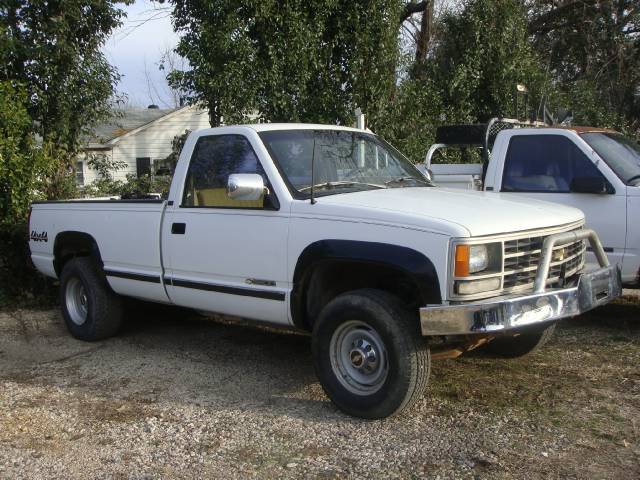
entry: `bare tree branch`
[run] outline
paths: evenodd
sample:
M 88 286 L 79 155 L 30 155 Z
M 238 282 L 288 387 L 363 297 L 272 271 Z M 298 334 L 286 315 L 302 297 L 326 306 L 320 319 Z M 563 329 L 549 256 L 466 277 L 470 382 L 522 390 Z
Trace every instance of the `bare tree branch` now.
M 413 31 L 405 24 L 407 23 L 403 23 L 401 26 L 402 29 L 406 31 L 406 33 L 410 36 L 414 43 L 416 43 L 418 42 L 418 38 L 415 31 Z
M 589 8 L 597 8 L 598 0 L 576 0 L 563 4 L 532 20 L 529 24 L 529 33 L 545 33 L 555 28 L 554 21 L 561 18 L 576 9 L 588 7 Z M 576 24 L 580 22 L 580 17 L 576 16 L 575 17 Z
M 428 0 L 424 1 L 416 2 L 410 2 L 406 4 L 402 13 L 400 17 L 400 23 L 402 23 L 415 13 L 419 13 L 424 11 L 431 2 Z

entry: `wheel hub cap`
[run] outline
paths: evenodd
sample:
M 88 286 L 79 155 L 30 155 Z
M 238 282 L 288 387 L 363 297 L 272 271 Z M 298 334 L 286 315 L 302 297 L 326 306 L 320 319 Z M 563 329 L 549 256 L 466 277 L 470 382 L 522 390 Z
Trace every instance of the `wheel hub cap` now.
M 350 357 L 352 364 L 355 368 L 361 368 L 365 362 L 364 353 L 359 350 L 352 350 L 350 353 Z
M 350 352 L 349 356 L 353 367 L 363 372 L 367 372 L 369 373 L 375 371 L 378 363 L 378 356 L 374 346 L 364 338 L 360 338 L 351 344 L 353 348 Z
M 66 310 L 72 322 L 80 326 L 86 322 L 88 313 L 88 298 L 83 282 L 78 278 L 72 278 L 66 283 L 65 298 Z
M 386 380 L 388 369 L 387 355 L 385 346 L 379 334 L 366 323 L 358 321 L 348 321 L 341 325 L 333 334 L 330 345 L 331 363 L 334 373 L 341 383 L 350 391 L 357 394 L 370 394 L 380 389 Z

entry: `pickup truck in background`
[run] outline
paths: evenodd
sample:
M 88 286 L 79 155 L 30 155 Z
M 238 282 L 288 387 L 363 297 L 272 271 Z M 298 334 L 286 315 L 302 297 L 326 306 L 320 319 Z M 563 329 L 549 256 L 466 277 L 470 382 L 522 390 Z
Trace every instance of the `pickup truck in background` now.
M 587 227 L 596 231 L 610 259 L 621 267 L 623 284 L 632 288 L 640 288 L 640 143 L 612 130 L 588 127 L 554 127 L 505 119 L 494 119 L 484 125 L 453 125 L 438 128 L 436 142 L 429 150 L 421 170 L 429 172 L 434 182 L 445 187 L 500 192 L 503 197 L 526 197 L 577 207 L 585 213 Z M 433 163 L 449 156 L 457 156 L 456 160 L 476 159 L 477 163 Z M 595 258 L 591 252 L 587 258 L 587 263 L 595 263 Z
M 182 150 L 167 200 L 121 200 L 34 202 L 30 218 L 30 247 L 34 264 L 44 274 L 59 279 L 61 307 L 65 323 L 73 336 L 90 342 L 116 334 L 125 316 L 123 296 L 294 327 L 311 332 L 314 367 L 327 396 L 344 412 L 366 418 L 382 418 L 404 410 L 422 395 L 429 377 L 431 358 L 451 358 L 478 346 L 507 357 L 523 356 L 547 340 L 558 319 L 579 314 L 610 301 L 621 293 L 620 270 L 609 263 L 595 232 L 584 228 L 584 215 L 577 209 L 503 195 L 435 188 L 404 156 L 380 138 L 363 130 L 321 125 L 287 124 L 261 124 L 215 128 L 191 133 Z M 598 255 L 599 268 L 589 271 L 582 269 L 587 241 Z

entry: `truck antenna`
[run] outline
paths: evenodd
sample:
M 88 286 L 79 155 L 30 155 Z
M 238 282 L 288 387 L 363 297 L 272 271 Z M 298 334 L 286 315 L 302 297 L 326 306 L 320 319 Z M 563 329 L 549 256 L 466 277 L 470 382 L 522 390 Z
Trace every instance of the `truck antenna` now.
M 313 137 L 313 144 L 311 164 L 311 179 L 310 198 L 310 202 L 313 206 L 316 202 L 314 198 L 314 188 L 315 182 L 314 169 L 315 160 L 316 138 L 316 131 L 312 131 Z

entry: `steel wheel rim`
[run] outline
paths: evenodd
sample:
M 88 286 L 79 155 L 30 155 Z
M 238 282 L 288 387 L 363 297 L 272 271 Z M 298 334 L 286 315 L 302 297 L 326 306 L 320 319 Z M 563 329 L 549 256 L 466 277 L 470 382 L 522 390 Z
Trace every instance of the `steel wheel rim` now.
M 354 320 L 345 322 L 336 329 L 331 337 L 330 348 L 331 365 L 335 375 L 343 386 L 352 393 L 360 395 L 369 395 L 378 391 L 383 385 L 388 375 L 388 356 L 385 345 L 380 336 L 376 331 L 364 322 Z
M 88 314 L 88 297 L 84 285 L 79 278 L 74 277 L 67 282 L 65 294 L 65 300 L 67 311 L 72 322 L 77 325 L 82 325 L 86 322 Z

